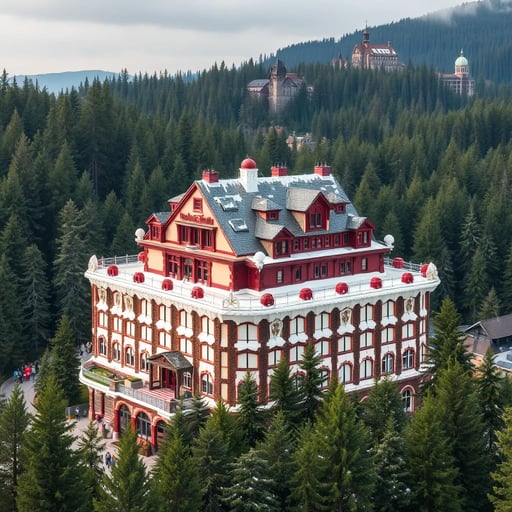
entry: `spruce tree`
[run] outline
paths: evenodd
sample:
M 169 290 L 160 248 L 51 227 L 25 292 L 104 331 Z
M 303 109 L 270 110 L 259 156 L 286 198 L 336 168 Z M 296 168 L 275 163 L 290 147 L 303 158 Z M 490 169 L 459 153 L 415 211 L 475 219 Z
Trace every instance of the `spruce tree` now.
M 2 509 L 6 512 L 16 512 L 16 500 L 18 479 L 24 468 L 24 463 L 22 455 L 22 449 L 24 441 L 24 435 L 29 423 L 30 416 L 27 411 L 22 389 L 19 383 L 15 383 L 15 385 L 9 399 L 1 404 L 0 413 L 0 503 L 2 503 Z
M 244 453 L 232 464 L 231 473 L 231 484 L 224 488 L 223 493 L 223 499 L 230 512 L 280 512 L 278 501 L 276 496 L 273 491 L 273 482 L 268 473 L 265 460 L 261 458 L 255 448 L 251 448 L 248 452 Z
M 260 407 L 258 399 L 258 392 L 256 382 L 248 370 L 239 386 L 239 410 L 237 416 L 237 427 L 240 431 L 243 438 L 243 446 L 247 447 L 254 447 L 257 441 L 261 440 L 263 437 L 264 414 Z
M 218 423 L 211 418 L 209 418 L 205 425 L 201 428 L 198 435 L 194 440 L 192 446 L 192 451 L 194 466 L 197 470 L 203 503 L 201 510 L 205 512 L 216 512 L 225 510 L 221 500 L 223 487 L 227 486 L 228 478 L 228 473 L 227 468 L 229 460 L 228 449 L 222 430 L 220 430 Z
M 76 438 L 70 433 L 74 425 L 67 421 L 65 413 L 66 400 L 54 376 L 50 376 L 44 387 L 38 395 L 37 411 L 26 433 L 22 453 L 26 471 L 19 476 L 17 502 L 18 512 L 53 512 L 90 511 L 92 505 L 86 501 L 78 457 L 72 446 Z
M 326 499 L 329 493 L 330 483 L 323 481 L 323 476 L 326 472 L 326 466 L 328 462 L 318 451 L 316 443 L 313 438 L 313 431 L 311 423 L 306 423 L 298 438 L 297 447 L 294 458 L 294 462 L 296 469 L 295 475 L 292 480 L 292 502 L 297 505 L 297 510 L 308 512 L 328 511 L 332 509 L 326 503 Z
M 195 395 L 192 399 L 192 405 L 191 410 L 187 411 L 185 421 L 187 432 L 186 440 L 189 444 L 197 436 L 200 430 L 206 423 L 210 414 L 209 408 L 204 398 L 199 395 Z
M 313 436 L 319 456 L 325 459 L 325 468 L 324 474 L 319 476 L 319 481 L 328 484 L 328 492 L 325 503 L 329 510 L 355 510 L 360 511 L 370 509 L 375 479 L 375 470 L 372 456 L 369 451 L 370 445 L 370 436 L 368 431 L 361 421 L 357 419 L 354 409 L 341 384 L 336 384 L 329 392 L 324 400 L 314 427 Z
M 42 349 L 46 345 L 49 335 L 51 316 L 50 289 L 47 274 L 47 266 L 42 253 L 35 244 L 31 244 L 24 251 L 22 263 L 23 270 L 21 280 L 21 287 L 23 299 L 23 308 L 24 324 L 27 330 L 27 337 L 30 341 L 29 350 L 34 357 L 39 357 Z
M 302 412 L 300 403 L 301 397 L 294 378 L 291 376 L 289 363 L 286 358 L 282 358 L 273 372 L 270 378 L 271 385 L 270 400 L 273 401 L 272 408 L 273 412 L 281 411 L 285 420 L 290 426 L 296 425 L 299 421 Z
M 152 477 L 153 489 L 158 499 L 160 512 L 199 512 L 202 500 L 197 469 L 193 462 L 190 446 L 186 441 L 186 433 L 182 411 L 178 409 L 163 444 L 159 449 L 157 462 L 153 470 Z
M 88 496 L 88 500 L 99 499 L 101 482 L 104 472 L 102 464 L 102 451 L 105 447 L 105 443 L 98 431 L 97 426 L 93 421 L 90 421 L 87 427 L 80 437 L 77 444 L 80 461 L 80 465 L 82 469 L 82 479 L 84 490 Z
M 481 364 L 477 369 L 477 374 L 479 378 L 475 380 L 478 395 L 478 399 L 483 418 L 484 425 L 486 432 L 486 446 L 491 454 L 496 455 L 496 433 L 503 428 L 503 420 L 504 398 L 502 395 L 502 387 L 506 379 L 494 363 L 492 350 L 488 349 Z
M 64 394 L 67 404 L 70 405 L 78 404 L 80 399 L 79 368 L 80 364 L 78 356 L 78 345 L 69 318 L 64 314 L 59 321 L 55 335 L 50 341 L 51 355 L 51 370 Z
M 99 498 L 93 500 L 94 512 L 110 512 L 114 511 L 125 512 L 153 512 L 157 510 L 154 496 L 151 491 L 150 481 L 144 464 L 138 455 L 137 434 L 130 425 L 121 435 L 116 463 L 111 469 L 111 476 L 105 472 Z
M 292 479 L 295 472 L 294 455 L 295 447 L 292 432 L 283 412 L 277 411 L 266 432 L 265 437 L 256 447 L 258 454 L 266 463 L 267 471 L 267 475 L 271 481 L 271 488 L 276 497 L 280 511 L 292 510 L 291 495 Z
M 310 343 L 305 348 L 302 360 L 299 365 L 300 369 L 305 373 L 300 381 L 300 391 L 303 402 L 302 404 L 303 416 L 306 420 L 313 421 L 321 403 L 322 397 L 322 386 L 323 378 L 320 366 L 321 362 L 321 355 L 316 352 L 314 344 Z
M 361 416 L 363 421 L 369 429 L 375 443 L 379 443 L 388 428 L 387 423 L 388 419 L 392 419 L 397 432 L 401 431 L 405 423 L 406 417 L 404 410 L 402 398 L 395 383 L 388 378 L 384 378 L 374 384 L 361 406 L 362 413 Z
M 407 483 L 407 468 L 404 456 L 405 446 L 401 429 L 397 428 L 395 421 L 392 417 L 389 417 L 386 423 L 381 436 L 378 442 L 374 447 L 374 454 L 376 470 L 376 477 L 374 495 L 373 499 L 376 511 L 383 512 L 408 512 L 410 509 L 411 495 L 411 491 Z
M 512 407 L 507 407 L 504 412 L 504 428 L 497 433 L 497 444 L 500 457 L 500 461 L 496 469 L 492 474 L 493 483 L 492 494 L 489 494 L 489 499 L 494 506 L 494 512 L 510 512 L 512 509 L 512 413 Z
M 443 426 L 450 443 L 455 465 L 458 469 L 457 483 L 461 484 L 464 510 L 478 512 L 489 510 L 487 494 L 490 490 L 489 473 L 491 469 L 491 459 L 487 444 L 487 430 L 483 420 L 474 380 L 458 362 L 452 362 L 449 366 L 438 373 L 437 382 L 435 386 L 436 404 L 443 419 Z
M 417 410 L 405 430 L 405 457 L 408 470 L 407 480 L 411 491 L 411 501 L 410 510 L 415 510 L 419 512 L 459 512 L 463 511 L 461 494 L 462 488 L 457 482 L 459 473 L 450 448 L 450 441 L 443 427 L 443 421 L 436 403 L 432 395 L 427 393 L 419 410 Z

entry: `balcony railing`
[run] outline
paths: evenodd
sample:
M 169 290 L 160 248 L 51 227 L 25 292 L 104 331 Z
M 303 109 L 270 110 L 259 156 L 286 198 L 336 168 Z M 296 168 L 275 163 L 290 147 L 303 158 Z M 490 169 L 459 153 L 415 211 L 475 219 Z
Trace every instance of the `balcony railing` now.
M 82 375 L 84 379 L 98 383 L 108 387 L 110 391 L 130 398 L 143 403 L 153 408 L 158 409 L 170 414 L 174 413 L 179 404 L 183 410 L 188 410 L 192 408 L 192 403 L 191 399 L 175 400 L 167 400 L 153 396 L 149 390 L 141 389 L 134 389 L 124 384 L 124 379 L 120 378 L 110 378 L 99 374 L 89 369 L 82 367 Z
M 178 280 L 173 278 L 173 289 L 160 292 L 166 296 L 177 299 L 181 302 L 187 302 L 193 305 L 204 304 L 224 312 L 229 311 L 235 315 L 237 311 L 244 315 L 248 311 L 261 311 L 274 308 L 284 308 L 304 303 L 297 290 L 290 291 L 289 287 L 282 288 L 276 287 L 266 291 L 273 295 L 274 301 L 272 306 L 261 305 L 261 293 L 248 291 L 228 293 L 224 291 L 209 287 L 198 282 L 192 282 L 185 280 Z M 345 281 L 349 288 L 348 293 L 342 297 L 351 298 L 355 295 L 373 292 L 370 282 L 371 278 L 376 275 L 382 280 L 383 291 L 394 288 L 410 286 L 402 281 L 402 274 L 406 271 L 414 273 L 414 281 L 421 280 L 426 281 L 425 277 L 421 276 L 421 265 L 404 261 L 401 267 L 397 268 L 392 265 L 392 258 L 386 257 L 384 261 L 386 274 L 375 273 L 339 276 L 335 278 L 313 280 L 307 282 L 307 286 L 312 289 L 312 302 L 341 300 L 341 296 L 335 292 L 336 284 L 341 281 Z M 98 260 L 99 268 L 106 268 L 113 263 L 119 265 L 118 275 L 112 279 L 133 282 L 133 275 L 143 264 L 139 261 L 137 255 L 127 255 L 122 257 L 102 258 Z M 145 281 L 136 285 L 154 291 L 162 289 L 163 276 L 147 272 L 145 276 Z M 200 299 L 192 296 L 192 289 L 197 286 L 202 288 L 204 293 Z

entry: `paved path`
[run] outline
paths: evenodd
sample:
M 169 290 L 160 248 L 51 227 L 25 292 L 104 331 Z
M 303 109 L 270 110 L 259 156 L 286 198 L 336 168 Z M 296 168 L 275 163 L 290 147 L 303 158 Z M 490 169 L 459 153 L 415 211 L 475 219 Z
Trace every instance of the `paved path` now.
M 21 387 L 24 394 L 25 402 L 28 412 L 32 414 L 36 412 L 33 402 L 35 394 L 34 385 L 34 381 L 26 381 L 24 380 Z M 89 423 L 89 419 L 83 417 L 78 420 L 69 420 L 74 426 L 72 433 L 78 438 L 87 427 Z M 0 386 L 0 396 L 3 395 L 6 399 L 10 396 L 15 384 L 15 380 L 12 376 Z M 102 460 L 104 460 L 104 454 L 108 451 L 112 454 L 117 454 L 118 447 L 110 437 L 105 440 L 105 447 L 102 453 Z M 151 469 L 156 461 L 157 457 L 154 455 L 150 457 L 139 456 L 148 469 Z

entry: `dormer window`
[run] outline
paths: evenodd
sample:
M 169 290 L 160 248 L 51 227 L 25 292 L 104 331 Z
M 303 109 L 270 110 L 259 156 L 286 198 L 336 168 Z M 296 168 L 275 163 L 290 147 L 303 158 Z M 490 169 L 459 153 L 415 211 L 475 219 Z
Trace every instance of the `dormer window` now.
M 364 246 L 368 246 L 369 244 L 370 239 L 369 232 L 367 231 L 359 231 L 357 235 L 357 246 L 359 247 Z
M 342 214 L 346 212 L 346 208 L 345 204 L 341 203 L 342 204 L 337 204 L 335 208 L 335 212 L 338 214 Z
M 318 212 L 316 213 L 311 213 L 309 216 L 309 228 L 312 229 L 321 229 L 323 226 L 323 217 L 322 213 Z
M 276 211 L 271 211 L 267 213 L 269 214 L 268 215 L 267 220 L 278 220 L 278 212 Z
M 151 225 L 151 229 L 150 231 L 152 240 L 159 240 L 160 238 L 160 227 L 155 225 Z
M 287 255 L 288 253 L 288 241 L 286 240 L 282 240 L 275 243 L 274 248 L 276 256 L 279 255 Z

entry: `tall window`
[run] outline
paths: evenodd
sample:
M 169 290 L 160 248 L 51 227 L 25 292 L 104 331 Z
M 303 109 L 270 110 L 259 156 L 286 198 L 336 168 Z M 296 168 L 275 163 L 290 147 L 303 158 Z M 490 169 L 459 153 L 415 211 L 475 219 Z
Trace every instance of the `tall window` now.
M 105 339 L 103 336 L 99 338 L 99 351 L 100 355 L 106 356 L 107 354 L 107 344 Z
M 330 353 L 330 342 L 325 340 L 315 343 L 315 351 L 323 357 L 328 356 Z
M 268 353 L 268 366 L 270 367 L 274 367 L 278 365 L 282 357 L 282 350 L 276 349 L 274 350 L 270 350 Z
M 196 269 L 197 281 L 201 283 L 207 284 L 208 283 L 209 273 L 209 264 L 207 261 L 197 260 L 196 263 Z
M 402 338 L 405 339 L 409 339 L 414 337 L 415 335 L 415 324 L 413 323 L 407 323 L 402 326 Z
M 201 377 L 201 387 L 202 393 L 209 395 L 213 395 L 213 382 L 212 377 L 207 373 L 203 373 Z
M 180 339 L 180 351 L 185 354 L 190 355 L 192 355 L 193 347 L 192 341 L 189 338 L 183 337 L 181 338 Z
M 381 331 L 381 341 L 383 344 L 387 343 L 391 343 L 395 341 L 395 330 L 393 327 L 389 327 L 384 329 Z
M 183 374 L 182 381 L 182 385 L 187 388 L 190 389 L 191 389 L 192 385 L 192 376 L 191 372 L 184 372 Z
M 179 274 L 179 259 L 177 256 L 169 255 L 167 257 L 167 274 L 172 277 L 177 278 Z
M 402 399 L 403 407 L 405 412 L 412 412 L 413 410 L 413 394 L 410 388 L 406 388 L 402 393 Z
M 373 344 L 373 332 L 371 331 L 366 331 L 360 334 L 360 347 L 363 348 L 371 347 Z
M 140 370 L 144 372 L 149 372 L 149 367 L 148 354 L 147 352 L 143 352 L 140 356 Z
M 239 369 L 258 369 L 258 357 L 257 353 L 248 351 L 243 351 L 238 353 L 237 360 Z
M 339 377 L 341 382 L 346 384 L 352 382 L 352 365 L 349 363 L 344 363 L 340 366 Z
M 214 360 L 214 355 L 213 346 L 211 346 L 207 343 L 202 343 L 201 346 L 201 356 L 203 360 L 210 361 L 210 362 Z
M 395 302 L 392 300 L 388 300 L 382 304 L 382 314 L 383 318 L 387 318 L 395 316 Z
M 137 417 L 136 422 L 136 430 L 139 436 L 147 439 L 151 437 L 151 423 L 148 416 L 142 411 Z
M 291 363 L 295 363 L 301 361 L 302 361 L 305 345 L 295 345 L 291 347 L 290 346 L 289 358 L 289 362 Z
M 368 358 L 362 361 L 360 365 L 360 378 L 363 379 L 368 379 L 373 377 L 373 363 L 372 359 Z
M 373 320 L 373 305 L 369 304 L 368 304 L 363 307 L 362 307 L 360 311 L 361 321 L 367 322 Z
M 404 351 L 402 358 L 402 369 L 407 370 L 405 369 L 410 369 L 414 367 L 414 351 L 410 349 L 408 349 Z
M 339 353 L 348 352 L 352 350 L 352 337 L 347 335 L 341 337 L 338 342 L 338 351 Z
M 127 347 L 125 351 L 125 364 L 132 367 L 136 364 L 135 363 L 133 348 L 131 347 Z
M 113 360 L 118 361 L 122 360 L 121 359 L 121 355 L 120 344 L 118 343 L 114 343 L 112 353 Z
M 392 354 L 388 353 L 382 359 L 382 365 L 381 369 L 383 374 L 388 374 L 393 373 L 394 369 L 394 358 Z
M 238 338 L 238 342 L 244 342 L 248 343 L 253 342 L 257 342 L 258 336 L 258 330 L 257 325 L 253 324 L 245 323 L 239 325 L 237 330 Z

